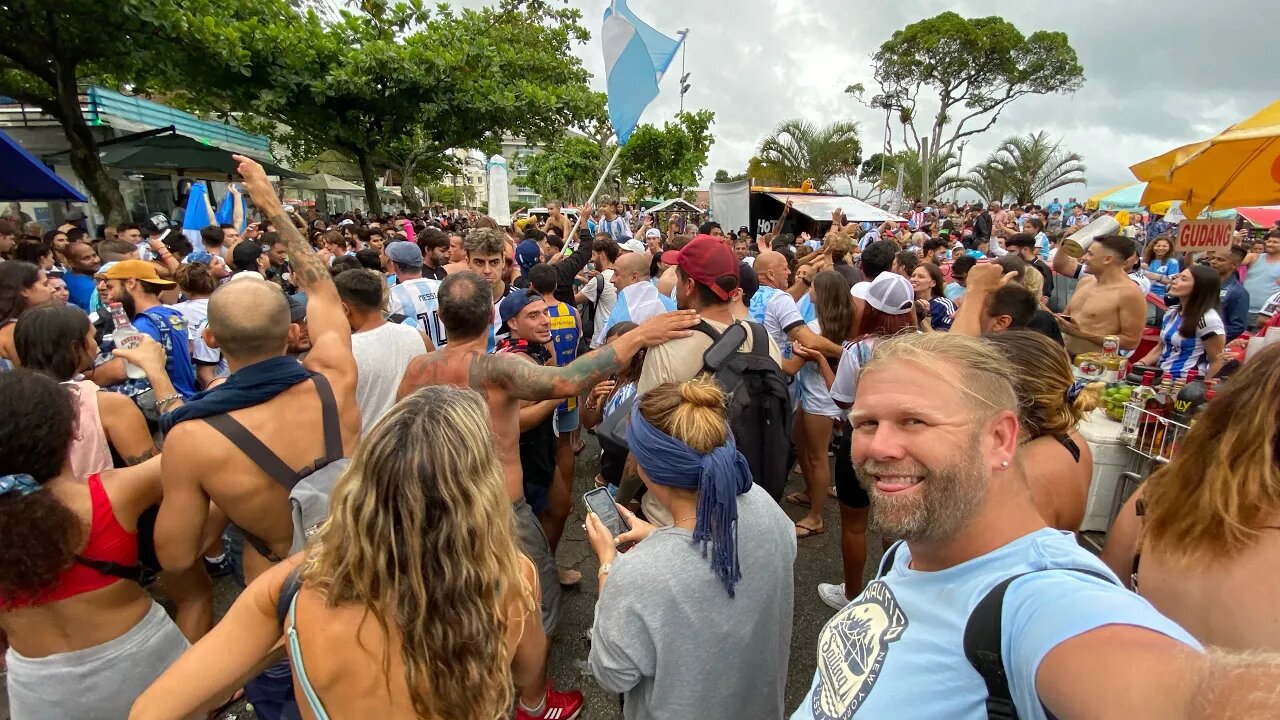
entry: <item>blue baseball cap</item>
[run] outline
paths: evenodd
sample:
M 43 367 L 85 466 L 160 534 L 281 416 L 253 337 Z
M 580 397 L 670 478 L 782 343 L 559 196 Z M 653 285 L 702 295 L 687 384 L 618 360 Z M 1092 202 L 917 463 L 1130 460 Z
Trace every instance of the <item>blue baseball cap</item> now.
M 543 300 L 543 296 L 532 289 L 515 289 L 500 302 L 499 309 L 499 316 L 502 322 L 507 322 L 518 314 L 526 307 L 533 302 Z
M 423 255 L 421 250 L 416 244 L 405 241 L 397 241 L 386 245 L 384 251 L 389 260 L 399 266 L 406 268 L 417 268 L 423 266 Z

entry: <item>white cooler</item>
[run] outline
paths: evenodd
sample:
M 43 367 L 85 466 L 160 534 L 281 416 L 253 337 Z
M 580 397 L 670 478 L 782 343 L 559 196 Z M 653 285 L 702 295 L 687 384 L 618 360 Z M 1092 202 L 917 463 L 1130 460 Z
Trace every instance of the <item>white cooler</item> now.
M 1084 417 L 1077 428 L 1088 444 L 1092 454 L 1093 468 L 1085 517 L 1081 527 L 1082 531 L 1108 531 L 1116 494 L 1120 488 L 1119 476 L 1129 468 L 1132 452 L 1120 439 L 1122 424 L 1107 418 L 1103 410 L 1097 409 Z

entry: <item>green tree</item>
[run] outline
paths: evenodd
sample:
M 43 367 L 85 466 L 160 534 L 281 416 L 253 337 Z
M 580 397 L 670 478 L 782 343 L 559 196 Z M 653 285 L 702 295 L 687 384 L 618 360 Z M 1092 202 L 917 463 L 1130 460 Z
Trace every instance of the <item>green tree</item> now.
M 169 87 L 202 87 L 205 72 L 243 79 L 256 59 L 256 45 L 248 38 L 279 39 L 288 47 L 288 27 L 303 20 L 286 0 L 131 0 L 122 3 L 103 0 L 6 0 L 0 30 L 0 94 L 39 108 L 58 122 L 69 144 L 69 162 L 110 224 L 126 220 L 125 204 L 117 183 L 109 177 L 99 158 L 98 144 L 82 111 L 78 95 L 80 83 L 93 82 L 112 87 L 128 85 L 137 90 L 145 89 L 143 79 L 165 77 Z
M 1031 203 L 1056 189 L 1073 184 L 1083 184 L 1087 182 L 1085 175 L 1086 168 L 1080 155 L 1060 148 L 1060 143 L 1052 142 L 1045 131 L 1032 134 L 1009 137 L 991 154 L 983 164 L 970 173 L 995 179 L 995 187 L 1002 189 L 1020 204 Z
M 678 113 L 675 123 L 665 121 L 662 128 L 647 124 L 638 126 L 624 147 L 617 163 L 619 177 L 629 186 L 649 197 L 674 197 L 697 185 L 715 139 L 709 129 L 714 120 L 714 112 L 707 110 Z
M 523 182 L 544 198 L 580 203 L 586 200 L 608 161 L 607 153 L 612 152 L 612 148 L 603 147 L 594 140 L 575 134 L 568 135 L 546 147 L 543 152 L 525 157 L 520 161 L 528 173 Z
M 737 182 L 743 180 L 748 179 L 748 174 L 744 172 L 732 175 L 727 171 L 723 169 L 718 169 L 715 174 L 714 178 L 714 182 L 721 183 Z
M 781 123 L 761 143 L 756 156 L 769 171 L 773 178 L 787 185 L 798 186 L 806 180 L 811 180 L 815 189 L 830 188 L 832 178 L 844 177 L 852 187 L 861 165 L 861 145 L 858 135 L 858 123 L 849 121 L 838 121 L 826 126 L 820 126 L 804 120 L 793 119 Z
M 980 164 L 970 169 L 969 173 L 963 178 L 961 186 L 976 193 L 984 203 L 1002 202 L 1009 196 L 1009 189 L 1004 183 L 1004 178 L 988 164 Z
M 428 157 L 441 148 L 481 148 L 495 145 L 503 134 L 514 134 L 533 142 L 551 140 L 589 113 L 593 97 L 587 86 L 588 74 L 570 50 L 572 43 L 587 41 L 579 12 L 549 0 L 500 0 L 496 7 L 456 10 L 443 3 L 430 10 L 420 1 L 362 0 L 356 12 L 344 9 L 338 22 L 323 26 L 312 12 L 299 32 L 304 46 L 289 54 L 274 52 L 256 59 L 248 75 L 237 78 L 226 75 L 209 78 L 215 91 L 191 99 L 251 110 L 272 125 L 273 137 L 291 147 L 311 143 L 348 154 L 359 164 L 370 210 L 380 212 L 376 170 L 398 164 L 392 146 L 410 136 L 420 141 L 421 157 Z
M 888 157 L 881 180 L 881 187 L 888 190 L 896 190 L 901 174 L 903 199 L 926 201 L 935 199 L 960 186 L 962 181 L 959 175 L 960 166 L 956 158 L 950 155 L 930 155 L 927 160 L 928 170 L 927 186 L 919 154 L 911 150 L 905 150 Z
M 923 156 L 954 154 L 958 142 L 992 128 L 1003 109 L 1022 96 L 1076 92 L 1084 83 L 1084 72 L 1064 32 L 1041 31 L 1026 35 L 1001 17 L 966 18 L 949 11 L 915 23 L 895 32 L 871 58 L 879 92 L 866 100 L 863 84 L 850 85 L 845 92 L 885 113 L 886 151 L 893 151 L 892 120 L 902 125 L 903 145 Z M 937 100 L 937 113 L 925 118 L 918 103 L 925 90 Z

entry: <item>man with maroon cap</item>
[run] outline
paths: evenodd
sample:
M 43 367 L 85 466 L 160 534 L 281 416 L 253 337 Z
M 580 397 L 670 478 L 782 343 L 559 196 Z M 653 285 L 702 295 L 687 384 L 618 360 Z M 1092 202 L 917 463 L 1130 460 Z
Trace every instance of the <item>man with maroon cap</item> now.
M 675 266 L 677 274 L 676 297 L 678 307 L 683 310 L 697 310 L 703 320 L 720 333 L 736 320 L 731 311 L 730 301 L 740 282 L 739 262 L 732 249 L 719 238 L 701 234 L 679 251 L 667 251 L 661 256 L 662 263 Z M 648 349 L 637 390 L 641 394 L 662 383 L 684 381 L 694 378 L 703 368 L 703 353 L 714 343 L 710 336 L 696 332 L 689 336 L 675 339 Z M 771 338 L 769 351 L 772 358 L 781 365 L 781 351 Z M 749 352 L 752 348 L 752 333 L 748 334 L 738 351 Z

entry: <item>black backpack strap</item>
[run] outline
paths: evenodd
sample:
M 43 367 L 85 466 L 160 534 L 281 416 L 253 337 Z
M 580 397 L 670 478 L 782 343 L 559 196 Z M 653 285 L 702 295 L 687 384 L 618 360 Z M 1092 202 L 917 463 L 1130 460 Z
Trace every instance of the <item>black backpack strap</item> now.
M 204 421 L 225 437 L 242 452 L 264 472 L 288 491 L 292 489 L 298 478 L 298 474 L 276 454 L 241 424 L 227 414 L 205 417 Z
M 750 329 L 752 340 L 752 353 L 766 357 L 771 357 L 769 350 L 769 338 L 763 326 L 754 322 L 746 321 L 745 323 Z
M 706 335 L 712 339 L 713 343 L 722 337 L 722 333 L 718 331 L 705 320 L 699 320 L 699 322 L 693 329 Z
M 979 601 L 970 614 L 965 627 L 963 643 L 966 658 L 983 679 L 988 695 L 986 702 L 987 713 L 990 720 L 1017 720 L 1019 716 L 1011 695 L 1002 652 L 1002 615 L 1004 598 L 1009 587 L 1014 581 L 1027 575 L 1050 570 L 1065 570 L 1093 576 L 1114 584 L 1114 580 L 1102 572 L 1081 568 L 1046 568 L 1017 574 L 1003 580 L 996 585 Z M 1053 715 L 1046 710 L 1046 715 L 1052 719 Z
M 893 544 L 885 552 L 881 560 L 877 578 L 883 578 L 892 568 L 896 559 L 897 551 L 904 541 L 899 540 Z
M 292 570 L 286 577 L 276 604 L 276 612 L 278 623 L 282 630 L 288 615 L 290 606 L 301 587 L 300 570 L 300 565 Z
M 111 561 L 98 560 L 75 555 L 75 563 L 90 568 L 104 575 L 133 581 L 141 585 L 147 584 L 152 578 L 141 565 L 124 565 Z
M 325 464 L 334 462 L 344 457 L 341 427 L 336 400 L 330 383 L 324 375 L 319 373 L 313 373 L 312 378 L 317 390 L 321 402 L 323 429 L 326 455 Z

